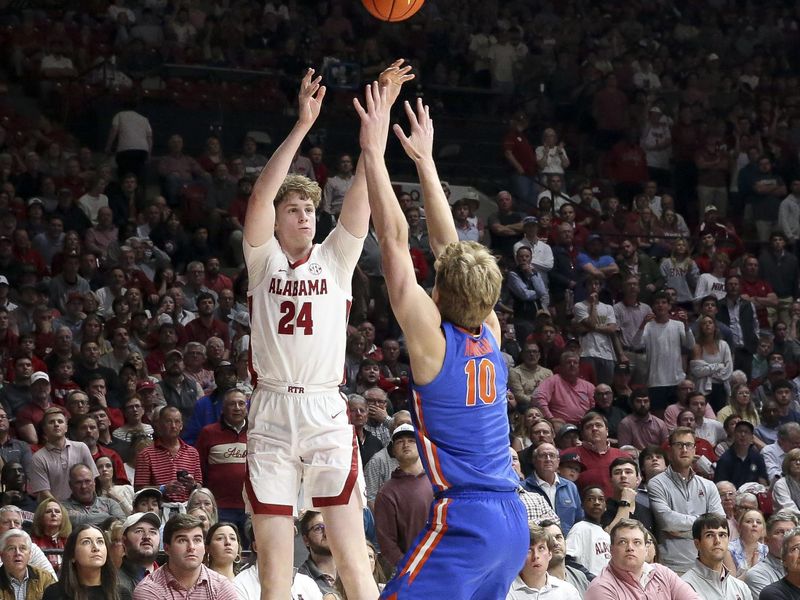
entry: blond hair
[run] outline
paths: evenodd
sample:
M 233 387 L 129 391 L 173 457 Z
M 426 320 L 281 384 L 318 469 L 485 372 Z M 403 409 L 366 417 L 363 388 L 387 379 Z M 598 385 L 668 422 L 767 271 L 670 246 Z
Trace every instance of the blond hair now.
M 438 295 L 437 304 L 442 318 L 462 327 L 471 329 L 479 327 L 498 301 L 502 282 L 502 276 L 496 260 L 483 245 L 476 242 L 453 242 L 445 247 L 435 264 L 436 272 L 436 288 Z
M 288 174 L 281 185 L 274 199 L 274 204 L 277 206 L 286 199 L 289 193 L 294 192 L 298 194 L 301 198 L 311 200 L 316 210 L 319 206 L 321 198 L 321 189 L 317 183 L 304 176 L 295 174 Z

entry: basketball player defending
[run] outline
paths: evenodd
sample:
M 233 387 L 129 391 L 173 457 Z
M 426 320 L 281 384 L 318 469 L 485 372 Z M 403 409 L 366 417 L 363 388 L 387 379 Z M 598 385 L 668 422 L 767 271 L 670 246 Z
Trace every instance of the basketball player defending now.
M 297 123 L 263 169 L 253 189 L 246 217 L 243 246 L 249 277 L 248 296 L 252 327 L 251 362 L 258 379 L 249 414 L 246 498 L 250 506 L 258 548 L 262 600 L 284 600 L 290 597 L 294 532 L 292 516 L 300 493 L 302 505 L 322 512 L 334 560 L 350 599 L 373 600 L 379 595 L 369 564 L 363 526 L 363 482 L 356 438 L 348 419 L 347 403 L 337 389 L 343 376 L 347 319 L 351 295 L 351 278 L 367 233 L 370 212 L 362 160 L 357 167 L 354 182 L 345 197 L 338 224 L 322 244 L 313 246 L 316 222 L 315 212 L 320 200 L 320 186 L 305 177 L 287 174 L 291 161 L 318 116 L 326 91 L 310 69 L 301 82 Z M 413 77 L 399 60 L 380 75 L 388 98 L 396 98 L 403 82 Z
M 406 109 L 412 128 L 408 138 L 398 125 L 393 126 L 408 155 L 415 161 L 422 186 L 431 247 L 436 257 L 436 279 L 431 299 L 417 283 L 408 249 L 408 227 L 397 200 L 384 162 L 381 133 L 388 124 L 390 106 L 385 93 L 374 90 L 366 98 L 366 109 L 355 103 L 362 122 L 360 137 L 373 219 L 382 252 L 384 271 L 392 309 L 405 335 L 413 374 L 413 411 L 420 454 L 435 495 L 428 523 L 398 567 L 397 574 L 380 596 L 389 600 L 413 598 L 496 599 L 505 597 L 528 552 L 529 540 L 526 511 L 517 494 L 518 482 L 510 461 L 506 393 L 507 370 L 499 349 L 500 327 L 493 308 L 499 297 L 502 275 L 492 255 L 479 243 L 458 241 L 454 223 L 432 159 L 433 127 L 427 109 L 418 99 L 416 115 L 407 102 Z

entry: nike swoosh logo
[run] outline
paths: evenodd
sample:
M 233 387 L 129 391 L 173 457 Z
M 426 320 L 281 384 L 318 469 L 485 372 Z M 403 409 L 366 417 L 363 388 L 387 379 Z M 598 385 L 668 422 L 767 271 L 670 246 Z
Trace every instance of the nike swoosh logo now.
M 344 412 L 343 410 L 331 416 L 331 419 L 335 419 L 336 418 Z

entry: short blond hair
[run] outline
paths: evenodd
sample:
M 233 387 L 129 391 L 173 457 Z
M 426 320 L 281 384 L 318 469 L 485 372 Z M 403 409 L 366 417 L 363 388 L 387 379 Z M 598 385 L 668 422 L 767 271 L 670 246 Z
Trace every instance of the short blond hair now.
M 281 185 L 274 199 L 274 205 L 278 205 L 285 200 L 288 194 L 292 192 L 296 193 L 302 198 L 311 200 L 316 210 L 319 206 L 321 198 L 321 190 L 317 182 L 311 180 L 303 175 L 289 174 Z
M 502 275 L 495 257 L 482 245 L 476 242 L 461 241 L 452 243 L 445 247 L 435 264 L 436 274 L 436 289 L 438 293 L 438 307 L 442 317 L 456 325 L 471 329 L 479 327 L 493 309 L 499 298 L 502 282 Z

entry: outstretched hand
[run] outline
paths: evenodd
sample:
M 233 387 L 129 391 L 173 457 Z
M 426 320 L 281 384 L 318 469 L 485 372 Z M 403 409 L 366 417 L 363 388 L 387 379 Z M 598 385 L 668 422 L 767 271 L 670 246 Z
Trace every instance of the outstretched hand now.
M 429 107 L 423 104 L 422 99 L 417 99 L 416 114 L 407 100 L 403 105 L 410 124 L 410 135 L 406 135 L 400 125 L 394 124 L 393 129 L 408 156 L 415 162 L 427 158 L 432 158 L 434 130 L 433 123 L 429 113 Z
M 320 113 L 322 102 L 326 92 L 326 87 L 321 85 L 322 76 L 314 77 L 314 69 L 308 69 L 302 80 L 298 96 L 298 121 L 309 126 L 314 123 Z
M 359 139 L 361 148 L 365 150 L 369 149 L 384 152 L 387 139 L 391 105 L 388 101 L 388 92 L 386 88 L 380 86 L 378 82 L 374 82 L 366 86 L 365 93 L 365 106 L 364 108 L 356 97 L 353 101 L 355 109 L 361 120 L 361 126 Z
M 380 87 L 386 89 L 387 93 L 387 103 L 392 106 L 401 92 L 402 85 L 406 82 L 414 79 L 415 75 L 410 72 L 412 67 L 408 64 L 404 65 L 404 59 L 399 59 L 395 61 L 380 74 L 378 80 Z

